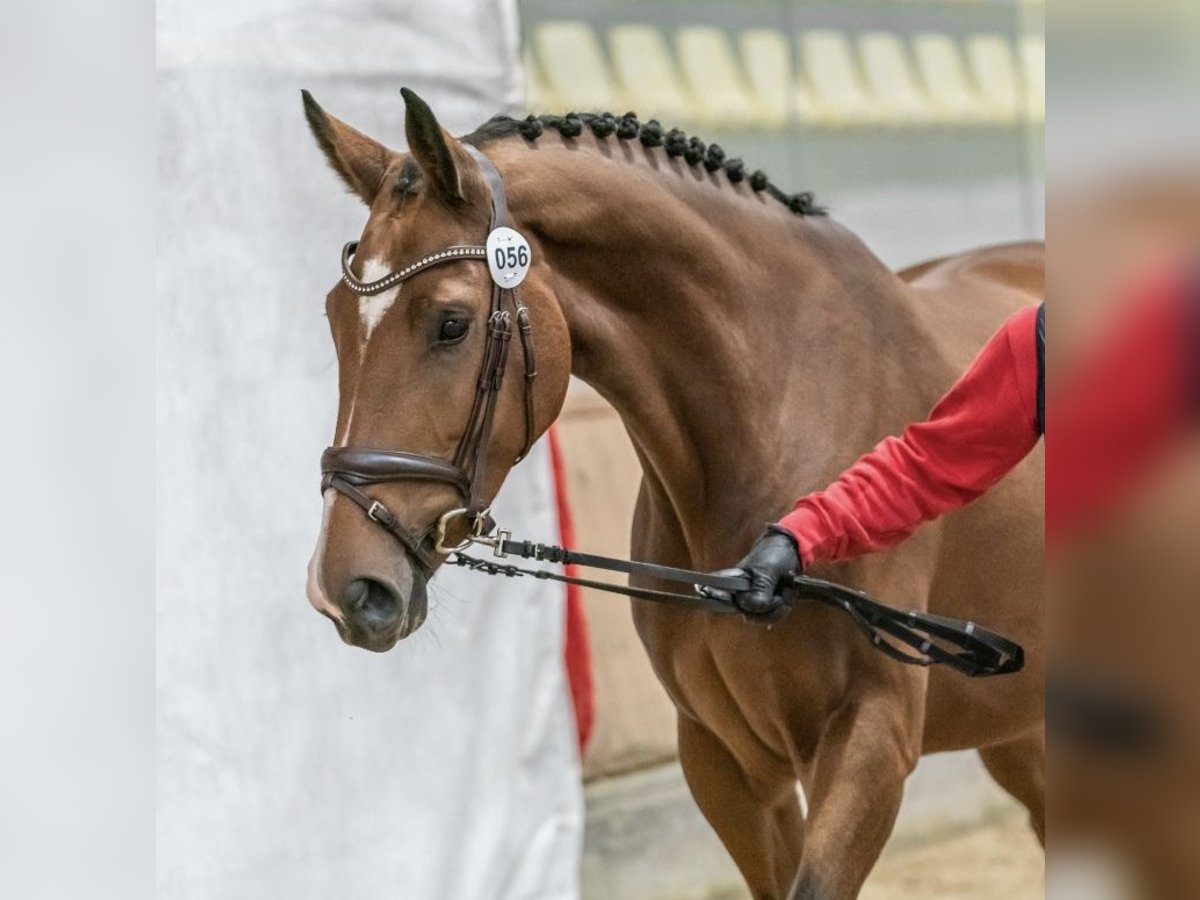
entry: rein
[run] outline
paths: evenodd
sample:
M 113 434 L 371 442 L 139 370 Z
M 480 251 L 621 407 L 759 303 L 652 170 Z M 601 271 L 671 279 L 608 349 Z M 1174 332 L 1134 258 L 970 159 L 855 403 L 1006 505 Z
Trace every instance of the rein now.
M 463 145 L 479 164 L 490 186 L 492 207 L 487 245 L 454 245 L 429 254 L 373 282 L 362 282 L 351 269 L 357 242 L 347 243 L 341 257 L 343 282 L 362 297 L 399 287 L 405 280 L 435 265 L 466 260 L 486 262 L 492 275 L 491 306 L 476 393 L 463 435 L 451 460 L 405 451 L 352 447 L 328 447 L 321 456 L 322 491 L 335 489 L 361 508 L 370 519 L 397 538 L 428 577 L 437 567 L 439 554 L 449 562 L 484 574 L 547 579 L 638 599 L 718 614 L 740 613 L 731 594 L 749 589 L 749 577 L 739 570 L 708 573 L 590 554 L 558 546 L 513 540 L 509 531 L 497 531 L 482 497 L 496 404 L 507 365 L 514 322 L 520 337 L 524 362 L 525 441 L 517 462 L 528 453 L 534 437 L 533 381 L 537 373 L 529 312 L 515 292 L 530 264 L 528 243 L 509 227 L 504 184 L 492 162 L 472 145 Z M 900 663 L 921 666 L 943 664 L 969 676 L 991 676 L 1019 671 L 1024 663 L 1022 647 L 969 621 L 891 608 L 851 588 L 803 575 L 792 575 L 790 587 L 801 597 L 843 609 L 875 647 Z M 422 532 L 410 531 L 367 487 L 408 479 L 442 482 L 455 488 L 465 505 L 450 510 Z M 497 561 L 509 557 L 592 568 L 690 585 L 691 593 L 625 586 Z M 446 546 L 448 526 L 459 518 L 467 520 L 468 536 L 456 546 Z M 465 551 L 474 544 L 493 548 L 493 560 L 469 556 Z
M 590 554 L 560 546 L 513 540 L 509 531 L 500 530 L 493 536 L 473 534 L 455 548 L 438 547 L 440 552 L 449 552 L 448 562 L 483 574 L 513 577 L 525 576 L 575 585 L 637 599 L 719 614 L 741 614 L 729 595 L 749 588 L 749 577 L 738 569 L 711 573 Z M 799 599 L 814 600 L 845 611 L 875 648 L 901 663 L 925 667 L 941 663 L 972 678 L 1020 672 L 1024 661 L 1023 647 L 975 623 L 914 610 L 905 611 L 890 607 L 853 588 L 805 575 L 793 574 L 789 583 Z M 692 586 L 692 594 L 615 584 L 498 561 L 510 557 L 638 575 Z M 492 547 L 494 559 L 482 559 L 463 552 L 470 545 Z M 893 641 L 914 649 L 915 653 L 905 651 Z M 439 524 L 439 535 L 444 536 L 445 522 Z

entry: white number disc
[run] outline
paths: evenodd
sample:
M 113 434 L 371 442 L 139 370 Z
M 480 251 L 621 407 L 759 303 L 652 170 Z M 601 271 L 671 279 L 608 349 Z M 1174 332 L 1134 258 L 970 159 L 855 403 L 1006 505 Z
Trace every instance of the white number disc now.
M 511 228 L 500 226 L 491 231 L 486 240 L 487 260 L 491 276 L 496 284 L 503 288 L 510 289 L 516 287 L 526 278 L 531 262 L 531 252 L 529 243 L 520 233 Z

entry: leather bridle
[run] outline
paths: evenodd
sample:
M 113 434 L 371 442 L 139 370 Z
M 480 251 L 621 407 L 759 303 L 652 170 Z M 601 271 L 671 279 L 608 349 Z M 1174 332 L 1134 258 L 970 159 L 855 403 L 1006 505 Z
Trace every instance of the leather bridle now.
M 517 463 L 528 453 L 534 437 L 533 383 L 537 373 L 529 313 L 513 288 L 504 288 L 493 278 L 484 352 L 472 408 L 455 453 L 450 460 L 411 452 L 346 446 L 326 448 L 321 457 L 322 490 L 335 489 L 360 507 L 370 519 L 394 535 L 429 575 L 437 567 L 435 553 L 444 555 L 468 545 L 445 546 L 447 528 L 457 517 L 467 520 L 470 534 L 485 534 L 493 527 L 482 495 L 497 402 L 507 364 L 514 323 L 520 336 L 524 363 L 525 439 Z M 365 487 L 411 479 L 440 482 L 454 486 L 463 502 L 440 516 L 436 523 L 418 533 L 404 526 L 382 501 L 368 493 Z M 435 265 L 466 260 L 487 261 L 487 248 L 482 245 L 453 245 L 426 255 L 378 280 L 363 283 L 350 269 L 358 243 L 352 241 L 344 247 L 341 261 L 343 282 L 357 294 L 368 297 L 400 286 L 405 280 Z M 473 146 L 463 144 L 484 172 L 491 194 L 489 233 L 508 224 L 507 200 L 501 177 L 492 162 Z M 432 552 L 426 547 L 436 529 Z

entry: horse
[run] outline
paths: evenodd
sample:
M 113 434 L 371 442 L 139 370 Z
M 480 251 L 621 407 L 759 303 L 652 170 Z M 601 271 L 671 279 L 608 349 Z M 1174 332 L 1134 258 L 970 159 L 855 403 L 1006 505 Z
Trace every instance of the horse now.
M 796 497 L 825 485 L 859 454 L 926 414 L 1008 313 L 1044 293 L 1044 246 L 1032 243 L 987 247 L 893 272 L 805 193 L 789 194 L 718 147 L 630 113 L 494 118 L 460 140 L 442 128 L 426 102 L 404 89 L 407 153 L 397 153 L 328 114 L 305 92 L 306 121 L 332 169 L 370 211 L 346 278 L 329 292 L 325 305 L 338 360 L 339 402 L 333 447 L 399 448 L 423 458 L 447 459 L 462 445 L 486 348 L 492 281 L 479 259 L 455 259 L 423 269 L 391 290 L 367 296 L 348 289 L 448 247 L 479 244 L 492 222 L 490 168 L 504 187 L 510 224 L 528 241 L 532 259 L 519 292 L 536 345 L 536 379 L 522 383 L 522 351 L 508 354 L 477 492 L 493 498 L 529 437 L 544 433 L 562 408 L 571 373 L 593 386 L 619 412 L 643 471 L 630 540 L 634 558 L 707 571 L 729 567 Z M 1027 662 L 1021 673 L 984 682 L 937 670 L 903 666 L 875 651 L 837 610 L 803 602 L 770 629 L 745 620 L 634 600 L 632 618 L 658 678 L 676 707 L 679 758 L 691 793 L 757 898 L 855 898 L 893 828 L 906 780 L 921 755 L 975 747 L 992 777 L 1028 809 L 1034 832 L 1044 840 L 1043 455 L 1040 448 L 981 500 L 920 530 L 900 547 L 855 562 L 814 568 L 813 573 L 903 605 L 981 622 L 1023 643 Z M 427 616 L 426 582 L 446 555 L 426 561 L 433 524 L 461 501 L 454 485 L 429 477 L 375 483 L 372 493 L 420 544 L 398 542 L 341 491 L 326 491 L 321 531 L 309 569 L 308 598 L 349 643 L 382 652 L 417 629 Z

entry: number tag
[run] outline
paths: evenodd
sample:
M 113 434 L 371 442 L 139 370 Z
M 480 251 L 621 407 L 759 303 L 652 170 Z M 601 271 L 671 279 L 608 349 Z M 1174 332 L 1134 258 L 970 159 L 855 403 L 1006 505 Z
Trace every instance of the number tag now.
M 531 262 L 530 245 L 520 233 L 510 228 L 502 226 L 492 230 L 486 239 L 486 250 L 490 274 L 496 284 L 503 288 L 510 289 L 516 287 L 526 278 Z

